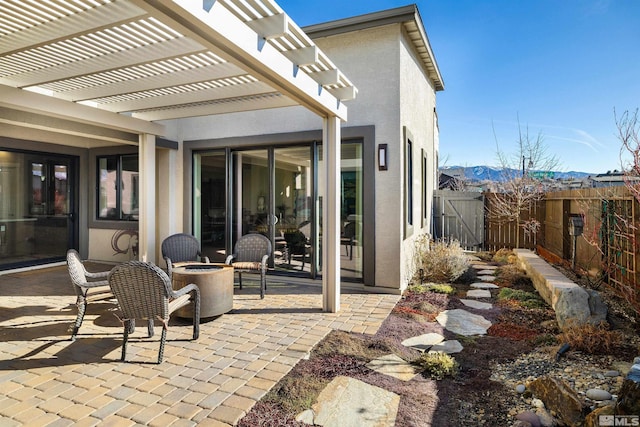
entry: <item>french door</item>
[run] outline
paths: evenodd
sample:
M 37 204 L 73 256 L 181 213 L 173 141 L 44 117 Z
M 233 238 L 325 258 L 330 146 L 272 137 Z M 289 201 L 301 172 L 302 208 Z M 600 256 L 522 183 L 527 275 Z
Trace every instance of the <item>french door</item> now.
M 40 154 L 0 151 L 0 269 L 5 269 L 42 263 L 65 259 L 66 251 L 74 246 L 77 230 L 75 219 L 74 188 L 75 158 Z

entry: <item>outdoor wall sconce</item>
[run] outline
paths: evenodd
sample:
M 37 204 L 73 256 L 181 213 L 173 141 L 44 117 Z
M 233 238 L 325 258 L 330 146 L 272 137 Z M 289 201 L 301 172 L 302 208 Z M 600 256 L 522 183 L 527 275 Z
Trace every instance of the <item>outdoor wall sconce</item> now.
M 387 170 L 388 168 L 387 156 L 388 156 L 387 152 L 388 152 L 387 144 L 379 144 L 378 147 L 378 166 L 379 170 Z

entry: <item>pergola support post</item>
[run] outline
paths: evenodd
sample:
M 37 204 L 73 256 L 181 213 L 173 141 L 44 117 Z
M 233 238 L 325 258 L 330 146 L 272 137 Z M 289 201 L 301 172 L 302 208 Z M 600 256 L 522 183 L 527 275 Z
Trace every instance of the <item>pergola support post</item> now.
M 155 136 L 148 134 L 141 134 L 139 141 L 139 219 L 138 224 L 139 228 L 138 233 L 139 260 L 149 262 L 156 262 L 156 165 L 156 157 Z
M 323 311 L 334 313 L 340 311 L 340 205 L 341 201 L 340 194 L 340 159 L 341 137 L 340 118 L 333 116 L 323 118 L 323 153 L 325 168 L 325 180 L 324 199 L 322 203 L 323 214 L 322 235 L 322 254 L 323 258 L 322 275 L 323 301 Z

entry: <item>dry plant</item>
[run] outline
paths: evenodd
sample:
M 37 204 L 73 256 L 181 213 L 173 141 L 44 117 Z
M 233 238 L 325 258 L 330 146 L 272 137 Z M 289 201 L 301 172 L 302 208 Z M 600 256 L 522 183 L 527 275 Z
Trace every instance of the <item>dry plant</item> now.
M 620 348 L 624 343 L 624 335 L 619 331 L 609 330 L 608 326 L 605 322 L 595 325 L 590 323 L 580 324 L 574 324 L 564 329 L 560 336 L 560 341 L 569 344 L 571 349 L 590 354 L 616 354 Z
M 469 267 L 469 261 L 458 241 L 454 240 L 448 242 L 439 240 L 432 243 L 427 235 L 423 235 L 416 240 L 416 247 L 414 253 L 414 261 L 419 277 L 419 283 L 426 281 L 435 282 L 453 282 L 467 271 Z

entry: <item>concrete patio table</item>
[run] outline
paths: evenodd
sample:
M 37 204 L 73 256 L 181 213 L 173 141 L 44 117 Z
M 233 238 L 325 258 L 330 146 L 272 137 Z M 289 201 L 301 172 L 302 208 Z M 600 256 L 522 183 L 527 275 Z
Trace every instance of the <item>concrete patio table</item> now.
M 205 318 L 216 317 L 228 312 L 233 309 L 233 296 L 234 270 L 232 266 L 216 263 L 177 263 L 172 272 L 172 282 L 174 290 L 178 290 L 191 283 L 195 284 L 199 287 L 201 300 L 200 309 L 200 317 Z M 194 315 L 190 304 L 178 310 L 177 315 L 184 318 L 192 318 Z

